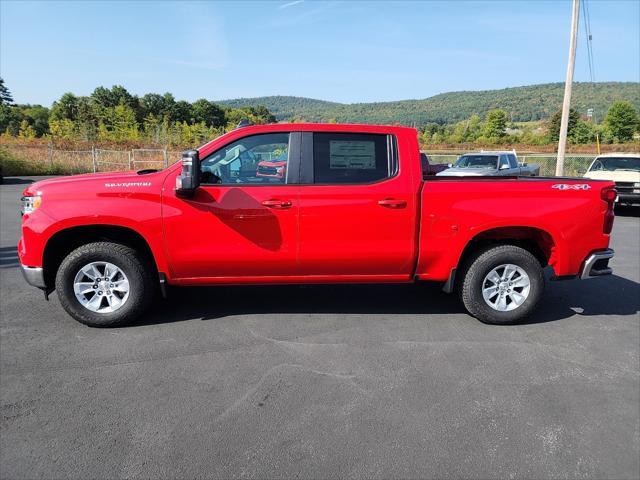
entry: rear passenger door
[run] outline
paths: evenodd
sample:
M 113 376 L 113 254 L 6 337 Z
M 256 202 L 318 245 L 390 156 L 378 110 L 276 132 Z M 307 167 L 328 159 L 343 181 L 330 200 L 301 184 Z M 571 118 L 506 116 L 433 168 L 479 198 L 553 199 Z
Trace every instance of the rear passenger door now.
M 324 277 L 339 281 L 341 275 L 346 282 L 371 279 L 405 280 L 411 277 L 415 257 L 416 229 L 416 200 L 413 194 L 409 169 L 401 170 L 396 137 L 386 134 L 318 132 L 304 132 L 302 140 L 301 171 L 299 238 L 299 262 L 301 275 Z

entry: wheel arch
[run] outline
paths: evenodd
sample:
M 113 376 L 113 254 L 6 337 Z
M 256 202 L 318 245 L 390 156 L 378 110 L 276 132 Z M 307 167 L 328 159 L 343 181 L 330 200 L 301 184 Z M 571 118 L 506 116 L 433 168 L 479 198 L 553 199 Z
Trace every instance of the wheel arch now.
M 128 246 L 140 252 L 153 268 L 158 269 L 158 263 L 148 242 L 140 233 L 131 228 L 118 225 L 105 224 L 68 227 L 61 230 L 52 235 L 46 243 L 43 254 L 44 281 L 47 287 L 53 287 L 57 271 L 64 258 L 75 249 L 85 244 L 98 241 L 113 242 Z
M 451 270 L 451 274 L 445 285 L 444 290 L 450 292 L 457 286 L 469 265 L 469 261 L 476 252 L 500 245 L 513 245 L 521 247 L 533 254 L 543 268 L 549 265 L 553 267 L 556 261 L 557 244 L 552 234 L 541 228 L 530 226 L 505 226 L 489 228 L 476 233 L 467 243 L 463 249 L 455 268 Z

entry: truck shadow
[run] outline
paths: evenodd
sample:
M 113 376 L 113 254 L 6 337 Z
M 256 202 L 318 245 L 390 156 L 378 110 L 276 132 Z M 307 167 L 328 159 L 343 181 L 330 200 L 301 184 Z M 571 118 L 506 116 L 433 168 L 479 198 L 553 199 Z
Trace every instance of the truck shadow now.
M 440 284 L 424 283 L 407 285 L 324 285 L 302 286 L 245 286 L 176 288 L 170 289 L 169 298 L 160 304 L 133 326 L 176 322 L 194 319 L 209 320 L 242 315 L 277 314 L 332 314 L 409 315 L 423 314 L 430 315 L 449 315 L 464 314 L 465 310 L 456 295 L 443 294 Z M 522 324 L 536 324 L 557 321 L 575 316 L 608 315 L 636 316 L 640 309 L 640 284 L 614 275 L 606 278 L 583 281 L 548 282 L 542 305 L 534 315 Z
M 185 201 L 198 210 L 211 214 L 228 227 L 235 231 L 244 238 L 261 248 L 275 252 L 279 251 L 282 247 L 283 240 L 279 220 L 270 208 L 264 206 L 257 200 L 238 188 L 231 188 L 214 198 L 206 189 L 199 189 L 194 198 Z
M 12 185 L 29 184 L 33 183 L 37 180 L 14 177 L 5 177 L 3 180 L 2 184 L 7 185 Z
M 14 268 L 20 266 L 17 250 L 17 247 L 13 246 L 8 247 L 0 247 L 0 268 Z

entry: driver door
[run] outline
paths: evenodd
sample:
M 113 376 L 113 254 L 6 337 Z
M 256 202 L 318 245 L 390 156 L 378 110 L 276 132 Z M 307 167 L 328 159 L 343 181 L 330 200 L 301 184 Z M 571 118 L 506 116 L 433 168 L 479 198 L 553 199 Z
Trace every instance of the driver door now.
M 201 161 L 201 185 L 192 198 L 181 198 L 167 191 L 163 211 L 166 247 L 173 279 L 184 279 L 186 283 L 211 282 L 231 283 L 249 281 L 256 277 L 274 277 L 294 275 L 297 269 L 298 203 L 297 167 L 300 159 L 300 133 L 277 132 L 243 137 L 215 151 Z

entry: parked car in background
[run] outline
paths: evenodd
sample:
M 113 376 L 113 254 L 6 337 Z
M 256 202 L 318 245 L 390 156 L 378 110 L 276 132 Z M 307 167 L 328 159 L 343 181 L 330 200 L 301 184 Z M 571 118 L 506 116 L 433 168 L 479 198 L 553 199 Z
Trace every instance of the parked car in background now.
M 517 158 L 515 151 L 505 151 L 487 152 L 483 151 L 478 153 L 468 153 L 460 156 L 454 165 L 436 175 L 442 176 L 538 176 L 541 168 L 537 165 L 526 166 L 526 164 L 520 165 Z
M 272 159 L 260 161 L 257 167 L 257 177 L 269 177 L 281 180 L 283 182 L 286 177 L 286 168 L 288 160 L 288 155 L 286 151 L 283 154 L 279 155 Z
M 430 159 L 426 154 L 421 152 L 420 156 L 422 168 L 423 176 L 431 176 L 435 175 L 440 172 L 445 170 L 448 168 L 447 164 L 437 164 L 432 163 Z
M 640 154 L 636 153 L 612 153 L 597 156 L 591 164 L 584 176 L 585 178 L 615 181 L 616 189 L 618 194 L 616 202 L 620 204 L 640 204 Z

